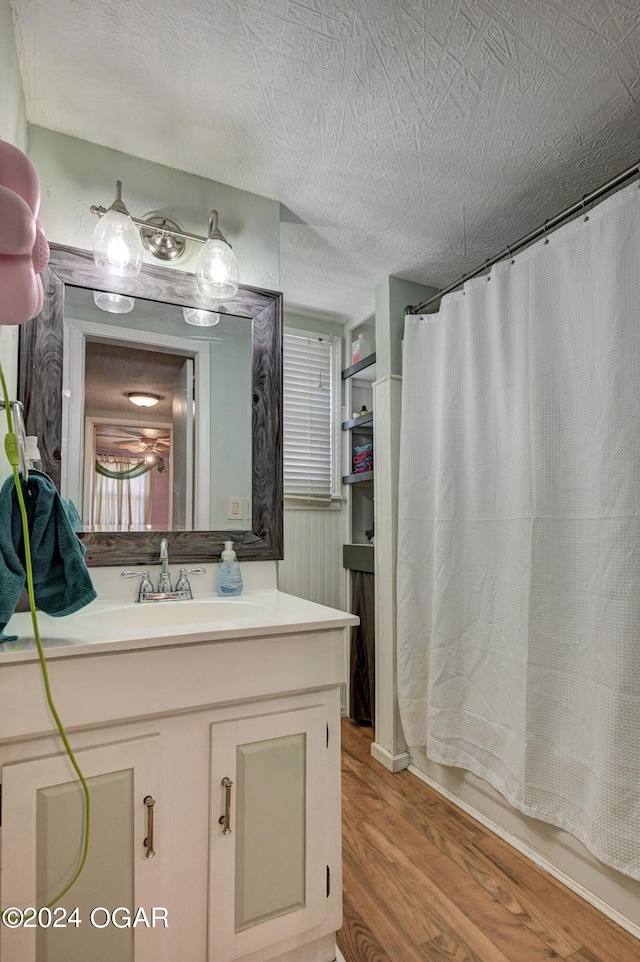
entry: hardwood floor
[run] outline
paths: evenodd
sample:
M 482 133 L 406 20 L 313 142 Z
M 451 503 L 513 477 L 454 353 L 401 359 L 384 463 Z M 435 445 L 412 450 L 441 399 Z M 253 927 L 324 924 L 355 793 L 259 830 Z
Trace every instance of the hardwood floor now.
M 541 870 L 507 844 L 407 771 L 392 775 L 370 757 L 371 729 L 343 720 L 343 838 L 344 924 L 336 940 L 346 962 L 538 962 L 558 958 L 569 962 L 640 962 L 640 942 Z

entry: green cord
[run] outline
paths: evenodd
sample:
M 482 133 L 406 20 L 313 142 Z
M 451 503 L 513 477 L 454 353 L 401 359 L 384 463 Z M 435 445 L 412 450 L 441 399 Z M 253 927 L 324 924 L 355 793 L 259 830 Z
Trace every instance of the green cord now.
M 69 758 L 83 789 L 85 803 L 84 842 L 82 856 L 79 866 L 70 882 L 60 893 L 44 907 L 51 908 L 69 891 L 80 875 L 86 863 L 89 846 L 91 809 L 89 788 L 69 743 L 67 735 L 54 703 L 50 685 L 48 670 L 41 641 L 36 611 L 30 543 L 26 510 L 22 488 L 16 464 L 12 462 L 12 471 L 22 519 L 28 594 L 35 639 L 45 688 L 47 703 Z M 10 403 L 6 384 L 1 364 L 0 365 L 0 381 L 4 398 L 9 435 L 14 435 Z

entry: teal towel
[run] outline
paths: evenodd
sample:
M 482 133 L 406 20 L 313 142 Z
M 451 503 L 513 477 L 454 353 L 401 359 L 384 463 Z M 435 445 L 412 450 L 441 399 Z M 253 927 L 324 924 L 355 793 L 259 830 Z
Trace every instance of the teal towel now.
M 55 617 L 73 613 L 97 597 L 84 558 L 84 548 L 72 528 L 64 505 L 52 481 L 44 473 L 30 470 L 28 481 L 21 481 L 25 500 L 30 538 L 36 604 L 38 609 Z M 13 479 L 9 477 L 0 490 L 0 639 L 8 640 L 3 634 L 4 628 L 13 613 L 20 594 L 26 582 L 21 516 Z
M 70 525 L 74 532 L 81 532 L 83 528 L 81 519 L 77 509 L 72 499 L 64 500 L 63 498 L 62 503 L 68 518 Z M 84 545 L 82 545 L 82 546 L 84 550 Z

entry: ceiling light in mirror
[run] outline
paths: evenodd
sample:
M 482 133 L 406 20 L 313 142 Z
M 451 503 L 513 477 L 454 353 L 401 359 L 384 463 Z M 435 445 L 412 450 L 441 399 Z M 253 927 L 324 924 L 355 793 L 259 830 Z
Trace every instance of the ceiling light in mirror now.
M 163 400 L 163 396 L 147 392 L 127 392 L 127 396 L 132 403 L 141 407 L 151 407 L 156 405 L 161 400 Z
M 133 308 L 135 304 L 135 299 L 131 297 L 123 295 L 106 292 L 94 291 L 93 295 L 95 304 L 102 310 L 110 313 L 119 314 L 129 313 Z
M 194 326 L 205 327 L 211 327 L 217 325 L 220 320 L 220 313 L 203 310 L 194 308 L 184 307 L 183 312 L 184 319 L 186 323 Z

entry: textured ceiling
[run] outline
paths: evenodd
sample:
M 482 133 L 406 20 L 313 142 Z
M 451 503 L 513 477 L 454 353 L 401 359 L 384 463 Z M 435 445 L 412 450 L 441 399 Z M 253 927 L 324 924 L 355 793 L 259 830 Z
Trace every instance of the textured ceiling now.
M 281 200 L 281 284 L 288 308 L 322 312 L 340 319 L 364 317 L 373 309 L 373 287 L 389 273 L 443 287 L 640 157 L 640 0 L 190 0 L 11 0 L 30 122 Z

